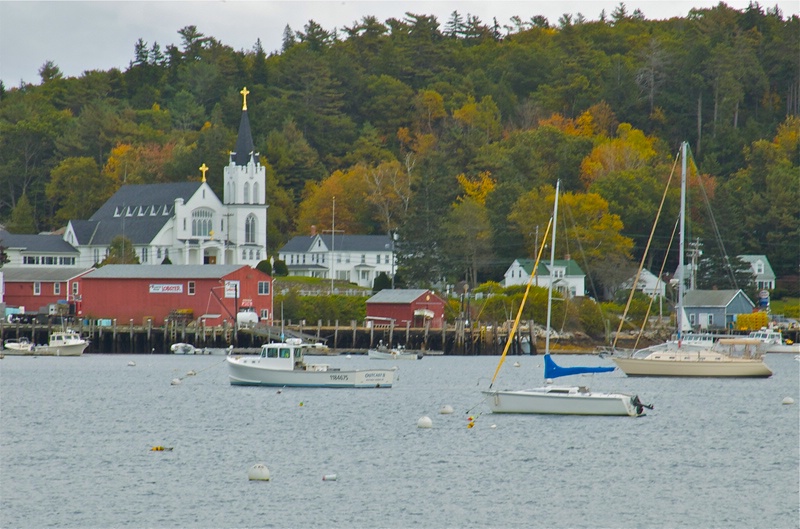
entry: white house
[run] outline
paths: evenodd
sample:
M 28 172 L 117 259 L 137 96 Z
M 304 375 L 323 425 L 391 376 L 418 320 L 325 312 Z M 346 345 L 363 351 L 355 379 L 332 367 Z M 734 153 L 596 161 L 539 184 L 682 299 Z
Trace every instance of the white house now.
M 766 256 L 767 255 L 738 255 L 738 259 L 749 264 L 755 276 L 755 283 L 758 289 L 774 290 L 775 286 L 776 276 Z
M 585 292 L 585 274 L 577 263 L 573 260 L 555 260 L 553 265 L 554 277 L 554 290 L 570 296 L 583 296 Z M 504 274 L 503 286 L 526 285 L 533 271 L 535 260 L 531 259 L 517 258 L 511 265 Z M 534 285 L 548 288 L 550 283 L 550 267 L 549 263 L 540 262 L 537 273 L 533 281 Z
M 310 236 L 296 236 L 279 250 L 279 259 L 285 262 L 291 275 L 341 280 L 347 281 L 363 287 L 372 287 L 375 279 L 382 272 L 391 278 L 396 271 L 396 262 L 391 238 L 387 235 L 344 235 L 318 234 L 313 230 Z
M 255 152 L 246 105 L 247 90 L 243 89 L 244 101 L 235 151 L 230 153 L 229 164 L 223 169 L 224 187 L 223 201 L 219 199 L 206 181 L 207 166 L 201 165 L 202 182 L 188 182 L 123 186 L 87 220 L 71 220 L 62 238 L 80 251 L 75 266 L 89 267 L 103 260 L 108 254 L 112 240 L 120 235 L 130 240 L 142 264 L 160 264 L 166 257 L 174 264 L 245 264 L 255 267 L 266 255 L 266 228 L 267 216 L 265 168 L 259 163 L 259 155 Z
M 653 274 L 648 269 L 643 269 L 639 277 L 636 289 L 637 290 L 651 297 L 659 296 L 664 297 L 665 295 L 665 282 Z M 621 285 L 623 289 L 630 289 L 635 275 Z

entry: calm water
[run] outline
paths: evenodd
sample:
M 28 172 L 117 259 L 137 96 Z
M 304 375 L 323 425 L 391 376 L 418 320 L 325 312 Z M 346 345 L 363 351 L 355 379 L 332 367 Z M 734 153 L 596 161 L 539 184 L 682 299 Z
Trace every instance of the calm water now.
M 79 358 L 7 357 L 0 362 L 0 526 L 7 528 L 74 527 L 192 528 L 197 527 L 370 527 L 457 527 L 558 528 L 562 527 L 799 528 L 799 406 L 780 404 L 788 395 L 800 403 L 800 363 L 791 355 L 768 355 L 767 362 L 776 374 L 767 380 L 667 379 L 627 378 L 620 372 L 572 378 L 593 388 L 634 392 L 656 408 L 643 418 L 492 415 L 480 401 L 496 365 L 497 357 L 427 357 L 422 360 L 397 362 L 399 377 L 393 389 L 273 389 L 229 386 L 223 356 L 139 356 L 87 355 Z M 541 357 L 513 357 L 504 366 L 496 388 L 518 388 L 541 384 Z M 385 366 L 388 362 L 343 356 L 313 359 L 339 366 Z M 271 470 L 271 482 L 248 482 L 247 469 L 262 461 Z M 595 357 L 558 356 L 563 365 L 612 363 Z M 417 420 L 424 415 L 433 419 L 433 429 L 417 429 Z M 156 444 L 175 448 L 170 452 L 152 452 Z M 438 414 L 444 404 L 456 409 L 452 415 Z M 468 412 L 477 418 L 473 429 L 466 428 Z M 327 474 L 337 474 L 338 481 L 322 481 Z M 181 385 L 171 386 L 171 379 L 184 377 Z

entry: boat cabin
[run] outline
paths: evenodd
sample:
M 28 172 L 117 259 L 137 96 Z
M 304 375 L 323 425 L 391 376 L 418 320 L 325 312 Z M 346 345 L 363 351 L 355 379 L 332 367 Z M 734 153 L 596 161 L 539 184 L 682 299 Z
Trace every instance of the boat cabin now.
M 291 338 L 282 343 L 271 343 L 262 345 L 260 356 L 263 359 L 267 359 L 274 368 L 290 370 L 300 368 L 304 365 L 303 350 L 301 340 Z

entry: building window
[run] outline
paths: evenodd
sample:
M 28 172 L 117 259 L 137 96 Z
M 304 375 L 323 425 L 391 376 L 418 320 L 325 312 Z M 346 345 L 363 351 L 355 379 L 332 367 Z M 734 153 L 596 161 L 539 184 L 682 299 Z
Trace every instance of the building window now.
M 247 251 L 248 250 L 244 249 L 242 251 L 242 260 L 246 260 L 247 258 Z
M 366 264 L 366 257 L 363 253 L 361 256 L 361 264 Z
M 246 203 L 245 204 L 250 202 L 250 187 L 248 183 L 245 183 L 243 191 L 243 203 Z
M 249 256 L 250 260 L 253 260 L 254 258 L 254 251 L 251 249 L 249 252 Z
M 696 321 L 696 316 L 693 312 L 692 314 L 689 314 L 689 321 L 692 326 L 694 326 Z
M 41 294 L 41 283 L 39 282 L 34 282 L 33 285 L 33 294 L 37 296 Z
M 269 318 L 269 310 L 267 309 L 261 309 L 260 314 L 261 319 L 268 320 Z
M 259 260 L 261 259 L 260 254 L 260 250 L 256 250 L 256 259 Z
M 251 204 L 255 204 L 259 202 L 258 189 L 259 191 L 258 183 L 254 183 L 253 186 L 252 199 Z
M 157 247 L 157 259 L 159 259 L 159 261 L 162 257 L 162 249 L 159 247 Z
M 380 255 L 376 255 L 376 264 L 378 264 L 379 265 L 381 261 Z
M 259 281 L 258 284 L 258 294 L 261 295 L 269 295 L 270 291 L 270 286 L 269 281 Z
M 95 248 L 93 251 L 94 255 L 94 263 L 96 263 L 96 264 L 100 262 L 100 252 L 99 248 Z
M 79 283 L 75 282 L 73 283 L 72 284 L 72 293 L 73 297 L 78 295 L 79 291 Z
M 764 270 L 764 266 L 762 262 L 757 262 L 756 265 L 756 273 L 759 274 L 763 274 Z
M 164 258 L 167 259 L 169 258 L 169 250 L 170 249 L 166 248 L 164 250 Z
M 195 295 L 195 282 L 193 281 L 189 281 L 187 287 L 188 295 Z
M 56 295 L 60 295 L 61 291 L 61 285 L 59 282 L 55 282 L 53 285 L 53 294 Z
M 247 218 L 245 222 L 245 243 L 255 243 L 256 238 L 257 220 L 255 216 L 251 214 Z
M 209 237 L 212 229 L 212 212 L 207 209 L 197 209 L 192 212 L 192 236 L 199 237 Z
M 713 326 L 714 324 L 714 319 L 713 314 L 708 314 L 708 326 Z
M 148 257 L 149 253 L 147 247 L 143 247 L 140 252 L 141 256 L 141 262 L 143 263 L 147 263 L 148 261 Z

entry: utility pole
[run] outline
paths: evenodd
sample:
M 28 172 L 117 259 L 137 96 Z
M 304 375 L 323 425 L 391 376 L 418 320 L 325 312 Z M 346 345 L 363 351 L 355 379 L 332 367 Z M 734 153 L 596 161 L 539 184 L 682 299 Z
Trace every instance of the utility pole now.
M 334 262 L 335 240 L 335 235 L 337 232 L 344 233 L 344 230 L 335 230 L 335 195 L 332 200 L 332 230 L 323 230 L 323 232 L 331 232 L 330 260 L 330 291 L 332 295 L 334 291 L 334 286 L 335 266 Z

